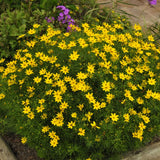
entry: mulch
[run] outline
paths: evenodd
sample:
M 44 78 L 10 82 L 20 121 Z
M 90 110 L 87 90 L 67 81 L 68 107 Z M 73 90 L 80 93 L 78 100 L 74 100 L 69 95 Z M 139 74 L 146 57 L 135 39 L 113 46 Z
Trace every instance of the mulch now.
M 17 159 L 18 160 L 45 160 L 43 159 L 38 157 L 36 151 L 33 149 L 29 148 L 26 144 L 22 144 L 21 142 L 21 138 L 19 136 L 12 134 L 6 134 L 2 136 L 4 140 L 8 145 L 11 149 Z
M 30 148 L 25 144 L 22 144 L 21 142 L 21 138 L 18 136 L 14 134 L 6 134 L 2 136 L 4 140 L 9 146 L 14 154 L 16 156 L 17 160 L 45 160 L 43 159 L 38 157 L 38 156 L 35 150 Z M 146 144 L 146 146 L 152 145 L 154 143 L 160 142 L 160 136 L 156 136 L 150 143 Z M 139 150 L 135 152 L 133 153 L 135 154 L 137 154 L 142 151 Z

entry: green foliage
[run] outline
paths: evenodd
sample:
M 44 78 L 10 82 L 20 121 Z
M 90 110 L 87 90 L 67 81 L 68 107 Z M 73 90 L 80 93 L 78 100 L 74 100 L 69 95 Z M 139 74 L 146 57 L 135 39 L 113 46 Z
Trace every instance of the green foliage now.
M 159 73 L 160 65 L 159 61 L 160 55 L 160 51 L 153 43 L 154 41 L 153 36 L 148 36 L 146 40 L 143 39 L 140 26 L 136 25 L 128 33 L 125 29 L 125 22 L 115 21 L 111 25 L 105 22 L 101 25 L 82 23 L 80 27 L 72 26 L 72 31 L 65 33 L 49 24 L 45 30 L 40 24 L 35 24 L 26 32 L 25 36 L 19 38 L 21 48 L 16 51 L 14 55 L 14 60 L 7 63 L 6 68 L 2 67 L 5 63 L 3 58 L 0 61 L 2 65 L 0 68 L 1 76 L 1 90 L 0 97 L 3 108 L 7 114 L 8 122 L 18 134 L 22 136 L 22 143 L 26 143 L 37 150 L 39 156 L 48 160 L 52 157 L 59 159 L 86 159 L 101 160 L 106 159 L 113 154 L 117 155 L 128 150 L 137 148 L 147 143 L 152 137 L 156 135 L 159 128 L 160 118 L 160 110 L 159 106 L 160 96 L 159 89 L 160 85 Z
M 57 6 L 59 1 L 60 0 L 40 0 L 40 8 L 51 11 L 54 7 L 55 6 Z
M 41 23 L 42 27 L 46 25 L 46 21 L 45 18 L 47 14 L 46 13 L 44 10 L 41 10 L 37 9 L 32 12 L 32 16 L 29 16 L 28 12 L 26 12 L 22 9 L 23 10 L 17 10 L 11 11 L 7 10 L 7 11 L 1 14 L 0 21 L 0 57 L 11 58 L 13 57 L 13 53 L 19 48 L 19 44 L 18 37 L 24 34 L 25 34 L 26 30 L 34 23 Z
M 8 57 L 14 53 L 18 46 L 17 39 L 17 37 L 20 35 L 24 33 L 25 33 L 26 25 L 27 22 L 25 14 L 23 11 L 19 11 L 17 10 L 10 12 L 8 9 L 7 11 L 1 14 L 0 21 L 0 47 L 1 45 L 0 52 L 0 57 Z
M 150 26 L 149 29 L 149 30 L 153 35 L 155 39 L 155 43 L 158 47 L 159 46 L 160 38 L 160 25 L 157 21 L 156 23 Z

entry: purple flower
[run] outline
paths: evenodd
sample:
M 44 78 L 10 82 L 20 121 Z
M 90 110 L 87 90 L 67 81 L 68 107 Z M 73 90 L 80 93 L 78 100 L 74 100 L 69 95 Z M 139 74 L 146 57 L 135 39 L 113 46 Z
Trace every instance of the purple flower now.
M 49 23 L 51 23 L 53 21 L 47 17 L 45 17 L 46 21 Z
M 60 9 L 61 10 L 65 10 L 67 8 L 64 6 L 57 6 L 56 8 Z
M 69 9 L 65 9 L 64 11 L 64 15 L 67 15 L 68 14 L 70 10 Z
M 53 16 L 52 18 L 53 22 L 55 19 Z
M 47 22 L 50 23 L 52 22 L 52 20 L 48 18 Z
M 72 19 L 69 20 L 74 23 L 76 22 Z
M 60 14 L 59 12 L 59 16 L 62 17 L 65 15 L 61 12 Z
M 60 16 L 58 16 L 58 21 L 62 21 L 64 18 Z
M 69 19 L 70 21 L 71 17 L 70 15 L 66 15 L 68 21 Z
M 66 22 L 66 20 L 64 20 L 63 19 L 62 24 L 65 24 Z
M 68 22 L 68 25 L 72 25 L 70 24 L 74 25 L 74 23 L 72 22 Z
M 148 0 L 149 4 L 152 5 L 156 5 L 157 4 L 157 0 Z

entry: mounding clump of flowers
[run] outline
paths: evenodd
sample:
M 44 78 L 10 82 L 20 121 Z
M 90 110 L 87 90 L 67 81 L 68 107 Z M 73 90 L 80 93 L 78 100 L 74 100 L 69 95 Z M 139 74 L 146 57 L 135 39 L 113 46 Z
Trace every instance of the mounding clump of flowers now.
M 25 36 L 27 40 L 22 40 L 23 47 L 16 52 L 13 60 L 7 63 L 5 67 L 0 67 L 1 75 L 1 85 L 2 91 L 0 95 L 1 100 L 8 109 L 8 117 L 11 117 L 16 132 L 22 136 L 22 143 L 26 143 L 35 148 L 40 156 L 46 159 L 92 159 L 94 160 L 107 158 L 111 154 L 129 150 L 148 142 L 159 130 L 160 118 L 160 109 L 159 105 L 160 97 L 160 71 L 160 64 L 159 60 L 160 54 L 160 50 L 153 44 L 154 40 L 151 34 L 147 40 L 143 40 L 140 25 L 135 25 L 131 33 L 124 31 L 122 25 L 117 23 L 111 25 L 104 23 L 93 27 L 84 22 L 81 27 L 71 25 L 73 32 L 62 33 L 60 30 L 53 28 L 49 25 L 45 33 L 41 34 L 41 26 L 35 23 Z M 3 65 L 4 58 L 0 61 Z

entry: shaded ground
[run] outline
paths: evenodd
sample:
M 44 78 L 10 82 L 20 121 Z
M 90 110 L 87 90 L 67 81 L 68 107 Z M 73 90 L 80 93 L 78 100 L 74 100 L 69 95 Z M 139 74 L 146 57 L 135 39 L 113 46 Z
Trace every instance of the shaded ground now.
M 35 150 L 31 149 L 26 145 L 22 144 L 21 141 L 20 137 L 17 136 L 12 134 L 7 134 L 9 135 L 4 135 L 3 138 L 4 140 L 10 147 L 17 159 L 18 160 L 45 160 L 40 158 L 37 155 Z

